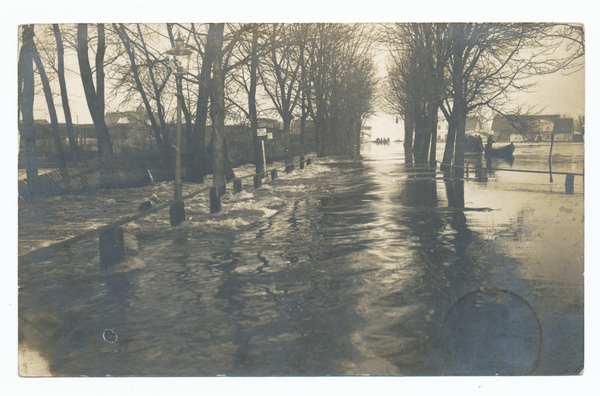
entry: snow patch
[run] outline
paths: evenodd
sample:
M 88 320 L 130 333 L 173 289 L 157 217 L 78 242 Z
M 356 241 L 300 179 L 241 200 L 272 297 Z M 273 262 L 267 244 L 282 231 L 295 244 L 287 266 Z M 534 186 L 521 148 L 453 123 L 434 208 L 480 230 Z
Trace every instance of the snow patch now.
M 278 212 L 277 210 L 266 208 L 262 209 L 265 214 L 262 216 L 267 218 L 272 216 Z
M 137 251 L 138 249 L 138 243 L 137 239 L 133 234 L 129 233 L 124 233 L 124 237 L 123 235 L 126 250 L 130 250 Z

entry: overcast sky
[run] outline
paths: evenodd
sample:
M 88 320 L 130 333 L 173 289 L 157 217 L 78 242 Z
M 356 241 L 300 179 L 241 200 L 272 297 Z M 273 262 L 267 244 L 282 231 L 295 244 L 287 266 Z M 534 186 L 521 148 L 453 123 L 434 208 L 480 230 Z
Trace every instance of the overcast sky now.
M 545 114 L 560 114 L 575 117 L 584 113 L 584 71 L 582 70 L 568 76 L 563 73 L 555 73 L 539 79 L 537 87 L 532 92 L 518 94 L 514 99 L 536 107 Z M 79 75 L 72 72 L 67 72 L 66 76 L 72 116 L 75 123 L 92 123 L 91 117 L 88 109 Z M 403 125 L 401 120 L 396 124 L 396 117 L 380 112 L 366 123 L 372 127 L 372 138 L 387 137 L 393 140 L 401 137 Z M 34 105 L 36 109 L 35 118 L 49 120 L 46 104 L 42 95 L 36 97 Z M 78 71 L 77 59 L 73 51 L 67 48 L 66 64 L 73 70 Z M 381 77 L 385 72 L 385 52 L 376 57 Z M 59 122 L 64 122 L 64 114 L 62 110 L 60 98 L 55 97 Z M 107 97 L 107 112 L 119 110 L 117 101 L 110 102 Z M 167 99 L 166 106 L 170 103 Z

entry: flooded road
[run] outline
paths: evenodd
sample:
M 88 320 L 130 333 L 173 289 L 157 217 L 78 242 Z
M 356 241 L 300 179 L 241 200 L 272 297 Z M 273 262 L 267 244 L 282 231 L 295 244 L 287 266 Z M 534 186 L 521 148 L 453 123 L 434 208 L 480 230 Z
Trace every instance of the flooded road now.
M 167 209 L 124 226 L 127 254 L 124 262 L 106 269 L 99 264 L 97 238 L 82 241 L 50 257 L 19 267 L 19 331 L 21 344 L 42 356 L 52 376 L 218 376 L 429 375 L 549 375 L 580 373 L 583 366 L 583 330 L 584 212 L 583 177 L 575 176 L 574 194 L 565 194 L 565 176 L 530 173 L 496 171 L 487 181 L 443 179 L 442 175 L 404 162 L 402 144 L 366 145 L 361 159 L 316 159 L 311 166 L 281 177 L 256 190 L 247 185 L 241 194 L 223 196 L 223 211 L 210 216 L 207 193 L 186 202 L 186 223 L 171 229 Z M 164 183 L 137 189 L 103 191 L 93 196 L 63 197 L 22 204 L 19 209 L 19 254 L 24 253 L 136 212 L 138 204 L 153 194 L 166 201 L 172 196 L 172 184 Z M 554 144 L 552 171 L 583 173 L 583 144 Z M 512 169 L 548 171 L 548 145 L 517 145 Z M 203 186 L 184 184 L 184 196 Z M 497 163 L 496 168 L 511 169 L 509 164 Z M 251 173 L 251 166 L 237 172 Z

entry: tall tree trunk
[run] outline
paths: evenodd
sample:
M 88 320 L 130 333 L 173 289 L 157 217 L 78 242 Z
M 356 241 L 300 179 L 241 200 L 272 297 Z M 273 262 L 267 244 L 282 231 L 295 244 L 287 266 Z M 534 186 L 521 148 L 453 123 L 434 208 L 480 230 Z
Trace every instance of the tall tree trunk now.
M 26 169 L 27 179 L 29 183 L 36 183 L 38 176 L 38 162 L 34 124 L 33 106 L 34 98 L 33 48 L 34 25 L 24 25 L 22 35 L 22 46 L 20 51 L 18 68 L 19 80 L 19 105 L 23 120 L 23 126 L 22 137 L 24 141 L 24 151 L 23 156 L 26 162 Z
M 99 155 L 109 155 L 113 152 L 111 139 L 104 118 L 104 87 L 103 58 L 105 45 L 100 33 L 103 29 L 103 24 L 101 29 L 99 23 L 99 36 L 98 51 L 96 55 L 96 74 L 98 86 L 98 92 L 95 88 L 88 55 L 88 45 L 87 24 L 77 24 L 78 31 L 77 52 L 81 78 L 84 89 L 87 104 L 95 127 L 98 147 Z
M 440 170 L 443 172 L 448 172 L 454 156 L 454 152 L 456 136 L 457 122 L 455 115 L 450 115 L 450 119 L 447 119 L 448 123 L 448 131 L 446 139 L 445 148 L 442 163 L 440 166 Z
M 214 83 L 212 86 L 214 90 L 211 103 L 211 109 L 214 110 L 213 127 L 213 185 L 219 185 L 225 183 L 224 167 L 225 163 L 224 153 L 224 140 L 225 134 L 224 125 L 225 113 L 224 90 L 224 72 L 222 67 L 223 55 L 222 51 L 224 24 L 221 23 L 217 24 L 211 23 L 209 29 L 210 30 L 214 29 L 214 35 L 216 55 L 213 65 L 213 79 Z
M 322 157 L 324 156 L 323 151 L 323 144 L 322 133 L 321 131 L 322 129 L 320 120 L 316 119 L 314 121 L 315 137 L 317 149 L 317 157 Z
M 432 119 L 434 116 L 433 107 L 435 106 L 430 102 L 424 106 L 424 111 L 422 117 L 422 130 L 423 138 L 421 142 L 420 153 L 420 162 L 425 163 L 429 163 L 429 159 L 430 147 L 433 129 L 432 123 L 433 123 Z
M 257 134 L 258 128 L 256 101 L 257 71 L 258 61 L 257 51 L 259 31 L 258 24 L 253 24 L 252 29 L 253 31 L 251 48 L 250 71 L 250 87 L 248 97 L 249 114 L 252 133 L 255 169 L 255 173 L 259 174 L 265 171 L 263 168 L 262 147 L 261 141 Z
M 57 46 L 58 68 L 58 75 L 61 94 L 61 100 L 64 112 L 65 121 L 71 154 L 74 158 L 78 157 L 80 150 L 74 131 L 67 90 L 64 68 L 64 47 L 58 24 L 53 24 L 53 29 Z
M 464 63 L 462 51 L 462 46 L 458 46 L 454 51 L 454 62 L 452 76 L 453 98 L 453 108 L 452 113 L 456 115 L 456 136 L 454 157 L 455 177 L 462 178 L 464 174 L 464 158 L 465 140 L 466 118 L 468 111 L 464 91 L 464 82 L 463 77 Z
M 65 168 L 66 164 L 60 134 L 57 115 L 51 91 L 50 84 L 37 49 L 34 42 L 32 45 L 33 51 L 33 58 L 41 80 L 45 98 L 51 122 L 51 127 L 54 146 L 54 158 L 58 163 L 59 168 Z
M 215 53 L 215 40 L 216 30 L 212 24 L 208 32 L 206 46 L 199 78 L 198 97 L 196 107 L 196 117 L 189 149 L 192 179 L 197 182 L 202 182 L 204 177 L 212 166 L 206 146 L 206 124 L 208 116 L 208 106 L 210 93 L 209 86 Z
M 431 147 L 430 151 L 429 160 L 430 167 L 435 168 L 436 166 L 436 151 L 437 135 L 438 113 L 438 105 L 434 103 L 431 103 L 431 108 L 432 106 L 430 117 L 429 115 L 430 123 L 429 128 L 431 132 L 431 142 L 430 140 Z
M 300 131 L 300 160 L 305 160 L 305 135 L 306 119 L 308 115 L 306 99 L 306 93 L 307 83 L 306 79 L 305 49 L 307 34 L 307 30 L 306 25 L 303 25 L 300 46 L 300 51 L 299 58 L 300 56 L 301 78 L 301 108 Z
M 419 105 L 417 110 L 414 115 L 414 130 L 415 128 L 413 150 L 414 160 L 416 163 L 420 163 L 427 162 L 426 153 L 429 145 L 425 143 L 426 123 L 426 113 L 424 105 Z
M 302 94 L 301 110 L 300 129 L 300 159 L 303 160 L 305 159 L 305 137 L 306 119 L 308 115 L 306 109 L 305 92 L 303 87 Z
M 458 103 L 459 107 L 458 107 L 456 136 L 455 153 L 455 159 L 454 163 L 455 167 L 455 177 L 462 178 L 464 174 L 464 163 L 465 141 L 467 110 L 466 102 L 462 101 Z
M 414 119 L 412 110 L 409 109 L 404 116 L 404 143 L 403 143 L 405 155 L 405 163 L 413 163 L 413 152 L 412 148 L 413 146 L 414 124 Z
M 293 117 L 291 113 L 283 114 L 283 137 L 284 141 L 285 163 L 287 165 L 293 163 L 293 157 L 291 143 L 290 128 Z
M 105 84 L 104 61 L 104 57 L 106 50 L 105 35 L 105 31 L 104 24 L 97 24 L 97 29 L 98 39 L 97 50 L 95 59 L 96 75 L 96 81 L 97 97 L 99 104 L 101 106 L 104 116 L 105 102 L 105 97 L 104 92 Z
M 359 120 L 357 127 L 358 130 L 356 142 L 357 146 L 357 153 L 356 151 L 357 156 L 360 156 L 361 152 L 361 134 L 362 126 L 360 121 Z
M 454 108 L 448 110 L 442 102 L 439 107 L 443 113 L 446 120 L 448 124 L 448 129 L 446 137 L 445 146 L 443 157 L 441 162 L 440 169 L 443 172 L 448 172 L 450 168 L 451 163 L 454 153 L 454 147 L 456 132 L 456 118 L 454 112 Z

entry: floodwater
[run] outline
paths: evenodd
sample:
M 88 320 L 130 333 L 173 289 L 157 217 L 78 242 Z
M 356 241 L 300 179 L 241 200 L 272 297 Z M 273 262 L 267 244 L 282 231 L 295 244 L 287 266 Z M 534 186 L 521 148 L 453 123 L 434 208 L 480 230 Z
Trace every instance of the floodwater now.
M 223 211 L 209 215 L 208 191 L 185 203 L 187 220 L 179 227 L 171 228 L 167 209 L 124 226 L 127 254 L 124 262 L 105 268 L 98 259 L 98 238 L 81 241 L 53 255 L 19 266 L 19 348 L 38 354 L 50 376 L 218 376 L 429 375 L 540 375 L 579 374 L 583 368 L 584 177 L 575 175 L 573 194 L 565 194 L 565 176 L 521 172 L 495 171 L 483 182 L 470 175 L 465 181 L 444 179 L 441 174 L 404 163 L 402 144 L 364 146 L 362 158 L 317 159 L 305 169 L 286 174 L 255 191 L 247 178 L 243 193 L 223 196 Z M 166 201 L 173 195 L 171 182 L 127 190 L 106 190 L 90 196 L 51 198 L 19 205 L 19 254 L 24 253 L 136 212 L 139 203 L 154 194 Z M 548 145 L 517 144 L 514 164 L 494 163 L 500 169 L 548 171 Z M 583 144 L 554 144 L 552 172 L 583 173 Z M 184 196 L 204 186 L 184 185 Z M 248 165 L 237 174 L 252 173 Z

